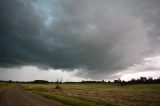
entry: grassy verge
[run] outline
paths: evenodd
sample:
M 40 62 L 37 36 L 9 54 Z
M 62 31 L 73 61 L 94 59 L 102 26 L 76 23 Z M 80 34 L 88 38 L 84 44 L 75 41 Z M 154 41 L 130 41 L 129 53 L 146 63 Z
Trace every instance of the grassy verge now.
M 30 87 L 24 86 L 25 89 L 34 92 L 32 93 L 36 93 L 48 99 L 55 100 L 67 105 L 74 106 L 116 106 L 111 103 L 109 102 L 101 103 L 103 102 L 96 102 L 90 101 L 83 99 L 72 97 L 70 96 L 60 95 L 50 92 L 47 88 L 40 86 L 42 85 L 37 85 L 33 86 L 33 85 Z M 59 89 L 53 88 L 59 91 L 63 91 L 63 88 Z
M 53 94 L 46 92 L 37 92 L 33 91 L 38 94 L 39 94 L 44 97 L 50 99 L 58 101 L 67 105 L 74 106 L 115 106 L 110 103 L 103 104 L 90 102 L 88 101 L 82 100 L 75 98 L 62 96 Z
M 33 87 L 27 90 L 29 90 L 39 92 L 48 92 L 48 90 L 42 87 Z
M 0 83 L 0 88 L 7 86 L 12 85 L 11 83 L 1 82 Z

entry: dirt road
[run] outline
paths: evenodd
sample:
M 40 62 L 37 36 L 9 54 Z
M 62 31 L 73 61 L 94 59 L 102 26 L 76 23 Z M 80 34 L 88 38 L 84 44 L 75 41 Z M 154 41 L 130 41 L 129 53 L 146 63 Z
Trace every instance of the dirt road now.
M 64 105 L 60 103 L 55 101 L 49 100 L 36 94 L 34 94 L 30 92 L 26 91 L 19 86 L 7 86 L 9 87 L 2 88 L 0 91 L 0 106 L 64 106 Z

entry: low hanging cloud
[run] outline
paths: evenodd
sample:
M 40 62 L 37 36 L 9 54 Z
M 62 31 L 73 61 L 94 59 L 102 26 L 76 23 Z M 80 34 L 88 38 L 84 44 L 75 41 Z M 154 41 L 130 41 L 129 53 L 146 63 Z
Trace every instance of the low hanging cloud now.
M 80 76 L 98 79 L 122 70 L 136 63 L 138 64 L 146 56 L 159 53 L 159 38 L 160 18 L 158 18 L 160 15 L 160 2 L 157 0 L 153 1 L 139 0 L 132 1 L 124 0 L 119 1 L 103 0 L 99 1 L 93 0 L 54 0 L 55 1 L 48 0 L 42 1 L 44 0 L 0 0 L 0 67 L 6 68 L 32 65 L 42 68 L 49 68 L 66 70 L 71 71 L 75 69 L 79 69 L 78 75 Z

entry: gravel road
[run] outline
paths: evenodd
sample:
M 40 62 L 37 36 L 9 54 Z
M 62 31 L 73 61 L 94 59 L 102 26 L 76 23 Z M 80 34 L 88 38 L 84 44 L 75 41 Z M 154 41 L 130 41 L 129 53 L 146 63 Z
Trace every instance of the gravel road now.
M 0 89 L 0 106 L 66 106 L 56 101 L 50 100 L 47 99 L 38 95 L 27 91 L 21 88 L 21 87 L 17 85 L 15 86 L 10 86 Z

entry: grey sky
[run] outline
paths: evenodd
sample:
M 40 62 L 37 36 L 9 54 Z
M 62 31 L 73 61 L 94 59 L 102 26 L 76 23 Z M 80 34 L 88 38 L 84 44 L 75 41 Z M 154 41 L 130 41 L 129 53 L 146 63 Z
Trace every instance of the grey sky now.
M 156 56 L 160 54 L 160 16 L 160 1 L 158 0 L 151 1 L 151 0 L 114 0 L 43 0 L 0 0 L 0 65 L 1 69 L 0 73 L 2 73 L 3 68 L 8 69 L 30 66 L 34 66 L 39 68 L 39 70 L 55 69 L 61 69 L 67 72 L 70 72 L 76 69 L 78 70 L 75 75 L 79 77 L 95 79 L 100 79 L 108 77 L 123 70 L 127 69 L 135 64 L 141 64 L 144 62 L 144 58 Z M 9 78 L 12 76 L 5 76 Z

